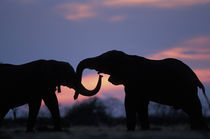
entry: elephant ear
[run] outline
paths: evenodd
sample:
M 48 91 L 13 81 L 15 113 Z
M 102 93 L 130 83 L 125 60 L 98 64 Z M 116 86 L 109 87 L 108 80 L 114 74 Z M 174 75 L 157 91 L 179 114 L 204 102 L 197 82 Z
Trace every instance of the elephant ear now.
M 60 85 L 57 84 L 58 80 L 57 82 L 58 76 L 57 78 L 58 74 L 58 72 L 57 74 L 55 63 L 56 65 L 56 61 L 52 60 L 46 60 L 42 63 L 41 64 L 41 72 L 42 72 L 40 76 L 43 80 L 44 83 L 45 81 L 45 84 L 58 86 L 58 93 L 60 90 Z

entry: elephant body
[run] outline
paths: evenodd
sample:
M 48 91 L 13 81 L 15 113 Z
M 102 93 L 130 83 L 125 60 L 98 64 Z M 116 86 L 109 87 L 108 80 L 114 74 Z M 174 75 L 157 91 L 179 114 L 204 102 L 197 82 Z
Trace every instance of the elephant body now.
M 162 60 L 151 60 L 134 56 L 130 56 L 136 59 L 136 58 L 140 59 L 131 67 L 135 70 L 130 74 L 131 78 L 130 78 L 124 82 L 125 90 L 126 94 L 125 99 L 125 106 L 127 117 L 128 122 L 127 124 L 128 130 L 134 130 L 135 126 L 135 121 L 133 121 L 137 112 L 140 116 L 140 120 L 142 129 L 149 129 L 148 112 L 148 105 L 150 101 L 152 101 L 163 104 L 167 105 L 172 106 L 177 109 L 181 109 L 189 115 L 191 120 L 191 125 L 192 129 L 206 129 L 207 127 L 204 122 L 202 114 L 202 110 L 199 98 L 198 99 L 197 88 L 199 87 L 204 91 L 204 87 L 193 71 L 186 65 L 182 62 L 178 60 L 169 58 Z M 134 108 L 137 111 L 133 111 Z
M 45 61 L 36 61 L 39 63 L 35 63 L 35 62 L 17 66 L 18 65 L 10 65 L 6 64 L 5 67 L 1 66 L 0 73 L 1 80 L 0 81 L 0 89 L 2 93 L 1 95 L 0 102 L 0 106 L 7 106 L 8 108 L 12 108 L 20 106 L 25 104 L 31 103 L 29 102 L 37 97 L 41 97 L 40 98 L 46 93 L 50 93 L 50 94 L 55 92 L 57 84 L 48 81 L 42 78 L 46 76 L 42 69 L 38 67 L 45 63 L 43 62 Z M 7 101 L 10 100 L 9 102 Z
M 36 118 L 41 105 L 41 101 L 43 100 L 50 111 L 52 115 L 54 122 L 56 131 L 60 129 L 60 117 L 57 98 L 55 92 L 57 87 L 64 83 L 67 85 L 67 83 L 72 85 L 73 88 L 75 75 L 74 70 L 70 64 L 64 62 L 60 62 L 52 60 L 40 60 L 36 61 L 21 65 L 1 64 L 0 67 L 0 88 L 1 92 L 0 103 L 0 120 L 2 120 L 8 111 L 12 108 L 27 104 L 29 105 L 29 117 L 28 121 L 27 130 L 29 131 L 33 130 Z M 64 79 L 65 74 L 69 78 Z M 66 73 L 62 73 L 63 70 Z M 60 72 L 59 70 L 60 67 Z
M 113 50 L 105 53 L 96 57 L 86 59 L 80 62 L 77 68 L 77 72 L 78 76 L 81 76 L 82 71 L 86 68 L 94 69 L 101 73 L 110 74 L 108 81 L 115 85 L 123 84 L 125 89 L 125 106 L 127 122 L 127 128 L 129 131 L 135 129 L 136 123 L 136 115 L 138 113 L 142 129 L 149 129 L 148 110 L 148 105 L 151 100 L 155 102 L 172 106 L 177 109 L 181 109 L 186 112 L 189 116 L 191 120 L 191 129 L 206 129 L 207 127 L 203 119 L 201 104 L 197 92 L 198 87 L 202 89 L 206 98 L 205 90 L 204 87 L 196 75 L 187 65 L 180 61 L 176 59 L 171 58 L 160 60 L 150 60 L 139 56 L 126 54 L 120 51 Z
M 20 106 L 25 104 L 29 104 L 29 114 L 27 126 L 27 131 L 32 131 L 34 126 L 37 115 L 41 105 L 42 99 L 50 111 L 54 122 L 54 130 L 61 130 L 60 123 L 60 116 L 57 97 L 55 93 L 56 89 L 60 92 L 60 85 L 67 86 L 67 87 L 75 89 L 76 92 L 85 95 L 83 91 L 83 86 L 77 81 L 77 77 L 75 71 L 69 63 L 52 60 L 39 60 L 20 65 L 0 64 L 0 94 L 1 92 L 0 101 L 0 122 L 9 110 L 9 109 Z M 90 92 L 85 92 L 90 96 Z M 97 88 L 96 91 L 101 88 Z
M 203 87 L 201 83 L 193 71 L 186 65 L 180 61 L 175 59 L 170 59 L 172 58 L 161 60 L 151 60 L 138 57 L 133 57 L 134 59 L 138 58 L 139 60 L 134 63 L 133 62 L 134 66 L 130 66 L 131 69 L 134 69 L 130 75 L 132 77 L 127 80 L 126 80 L 124 84 L 127 91 L 131 89 L 138 90 L 139 94 L 143 96 L 141 98 L 146 97 L 143 99 L 146 99 L 160 103 L 170 105 L 176 107 L 181 107 L 179 103 L 183 100 L 185 104 L 187 99 L 184 97 L 195 97 L 197 94 L 197 87 Z M 139 65 L 137 66 L 135 68 L 135 65 Z

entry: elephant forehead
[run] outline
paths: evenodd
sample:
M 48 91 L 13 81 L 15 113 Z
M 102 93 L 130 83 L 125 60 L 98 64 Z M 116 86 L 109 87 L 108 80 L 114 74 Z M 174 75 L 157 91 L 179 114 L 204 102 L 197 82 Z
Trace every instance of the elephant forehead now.
M 72 66 L 68 63 L 62 62 L 64 63 L 60 63 L 60 65 L 58 65 L 59 70 L 66 73 L 67 72 L 75 73 L 75 72 Z
M 124 52 L 115 50 L 111 50 L 111 51 L 106 52 L 99 56 L 104 57 L 112 57 L 112 58 L 116 57 L 125 56 L 126 54 Z

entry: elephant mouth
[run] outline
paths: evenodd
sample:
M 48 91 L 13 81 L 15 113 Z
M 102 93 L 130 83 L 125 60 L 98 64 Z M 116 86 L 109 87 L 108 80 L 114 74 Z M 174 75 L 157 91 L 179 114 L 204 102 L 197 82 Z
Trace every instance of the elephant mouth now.
M 118 85 L 123 84 L 122 81 L 112 75 L 110 75 L 110 78 L 109 76 L 108 81 L 112 83 L 114 85 Z
M 71 88 L 75 90 L 76 90 L 76 85 L 70 84 L 66 84 L 68 85 L 64 85 L 67 86 L 69 88 Z

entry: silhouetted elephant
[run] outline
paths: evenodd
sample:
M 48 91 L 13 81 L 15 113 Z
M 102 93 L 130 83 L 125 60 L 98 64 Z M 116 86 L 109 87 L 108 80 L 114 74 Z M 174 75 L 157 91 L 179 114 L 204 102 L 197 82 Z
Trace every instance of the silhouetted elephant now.
M 101 75 L 99 78 L 97 86 L 94 90 L 90 91 L 85 89 L 81 83 L 79 82 L 75 72 L 71 65 L 65 62 L 61 62 L 53 60 L 40 60 L 36 61 L 21 65 L 0 64 L 0 93 L 1 91 L 0 100 L 0 120 L 2 120 L 8 111 L 12 108 L 25 104 L 29 104 L 29 115 L 27 127 L 27 131 L 32 131 L 34 126 L 37 115 L 41 104 L 41 100 L 43 99 L 46 105 L 50 111 L 54 122 L 54 130 L 60 130 L 60 117 L 57 98 L 55 92 L 57 87 L 59 93 L 60 91 L 60 85 L 67 86 L 67 87 L 75 89 L 77 94 L 79 93 L 86 96 L 91 96 L 95 94 L 99 91 L 101 84 Z
M 187 65 L 180 61 L 175 59 L 170 58 L 162 60 L 150 60 L 139 56 L 131 55 L 126 54 L 120 51 L 113 50 L 105 53 L 96 57 L 90 58 L 85 59 L 79 63 L 76 71 L 81 80 L 82 73 L 85 68 L 94 69 L 101 73 L 110 74 L 108 81 L 116 85 L 123 84 L 125 88 L 125 106 L 127 121 L 127 131 L 135 130 L 136 122 L 136 114 L 140 114 L 139 115 L 141 126 L 143 130 L 149 129 L 148 114 L 148 107 L 149 101 L 152 101 L 172 106 L 177 109 L 181 109 L 186 112 L 189 116 L 191 120 L 191 129 L 206 129 L 207 127 L 204 121 L 202 114 L 202 108 L 198 96 L 197 91 L 197 87 L 201 88 L 208 102 L 205 92 L 204 87 L 196 75 Z

